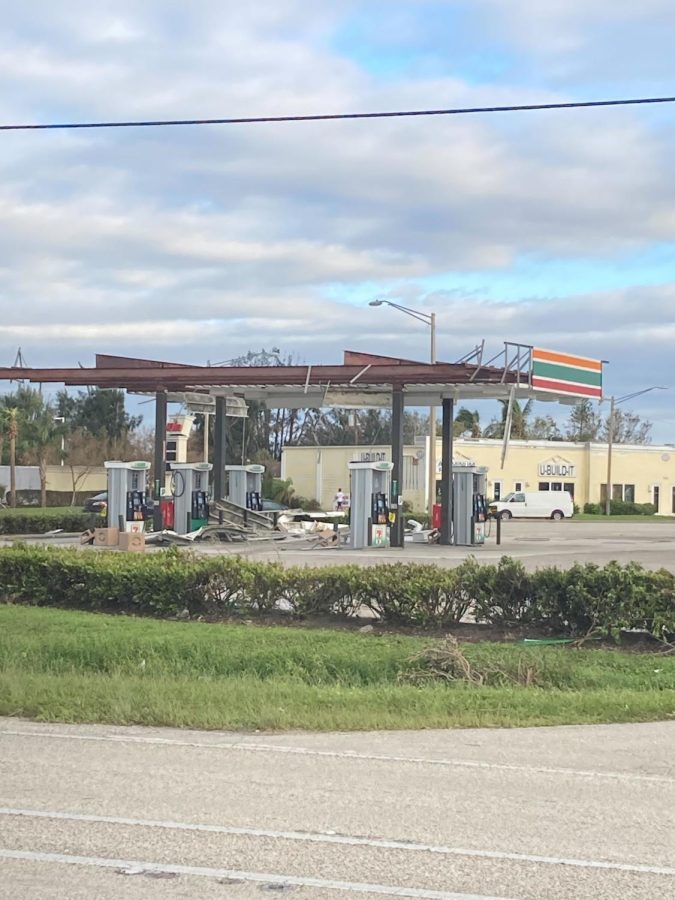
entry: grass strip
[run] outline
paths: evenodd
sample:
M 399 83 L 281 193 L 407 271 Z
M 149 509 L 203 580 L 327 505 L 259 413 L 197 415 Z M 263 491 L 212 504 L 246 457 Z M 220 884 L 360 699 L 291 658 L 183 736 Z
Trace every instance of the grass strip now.
M 675 658 L 602 650 L 574 650 L 562 647 L 524 647 L 513 644 L 466 644 L 462 648 L 473 665 L 507 675 L 527 665 L 537 669 L 537 687 L 519 687 L 504 681 L 474 687 L 458 682 L 415 685 L 400 682 L 410 657 L 430 640 L 398 635 L 375 636 L 336 631 L 263 626 L 171 622 L 17 606 L 0 606 L 0 713 L 48 721 L 159 725 L 212 729 L 273 730 L 349 730 L 538 725 L 650 721 L 675 717 Z

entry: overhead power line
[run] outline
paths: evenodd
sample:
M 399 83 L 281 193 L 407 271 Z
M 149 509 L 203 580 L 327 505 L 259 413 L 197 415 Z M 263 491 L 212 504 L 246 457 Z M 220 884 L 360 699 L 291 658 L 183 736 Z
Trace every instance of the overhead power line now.
M 0 124 L 0 131 L 29 131 L 71 129 L 87 129 L 186 126 L 281 123 L 392 118 L 443 116 L 575 109 L 674 103 L 675 97 L 649 97 L 643 98 L 532 104 L 395 111 L 273 116 L 174 119 L 162 120 L 113 121 L 74 122 L 23 124 Z

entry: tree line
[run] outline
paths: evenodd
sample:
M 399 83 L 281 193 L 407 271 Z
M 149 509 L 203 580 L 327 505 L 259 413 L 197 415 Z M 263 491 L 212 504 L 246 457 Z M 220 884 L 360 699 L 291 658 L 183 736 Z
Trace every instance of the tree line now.
M 16 466 L 33 465 L 39 468 L 42 506 L 46 506 L 47 465 L 63 463 L 71 469 L 73 501 L 87 469 L 102 464 L 105 459 L 144 456 L 152 450 L 152 435 L 139 431 L 143 417 L 129 415 L 125 408 L 124 391 L 93 388 L 73 394 L 65 390 L 58 392 L 54 399 L 47 399 L 39 390 L 19 383 L 15 390 L 0 397 L 0 464 L 10 466 L 9 485 L 1 485 L 9 494 L 9 504 L 16 507 Z M 79 473 L 75 474 L 75 467 L 83 467 Z

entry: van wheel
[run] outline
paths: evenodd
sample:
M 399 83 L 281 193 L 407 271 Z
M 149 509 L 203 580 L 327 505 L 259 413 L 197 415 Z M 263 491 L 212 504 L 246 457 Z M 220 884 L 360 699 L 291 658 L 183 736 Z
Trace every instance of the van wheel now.
M 511 512 L 507 510 L 503 510 L 499 515 L 500 520 L 509 520 L 513 517 Z
M 560 510 L 556 510 L 552 513 L 551 517 L 554 521 L 559 521 L 565 518 L 564 513 Z

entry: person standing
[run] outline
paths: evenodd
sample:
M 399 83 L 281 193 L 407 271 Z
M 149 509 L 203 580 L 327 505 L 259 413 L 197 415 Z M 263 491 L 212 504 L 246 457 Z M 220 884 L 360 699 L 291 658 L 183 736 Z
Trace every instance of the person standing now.
M 336 493 L 334 500 L 334 507 L 336 511 L 342 511 L 344 507 L 346 497 L 343 492 L 341 487 L 339 487 Z

